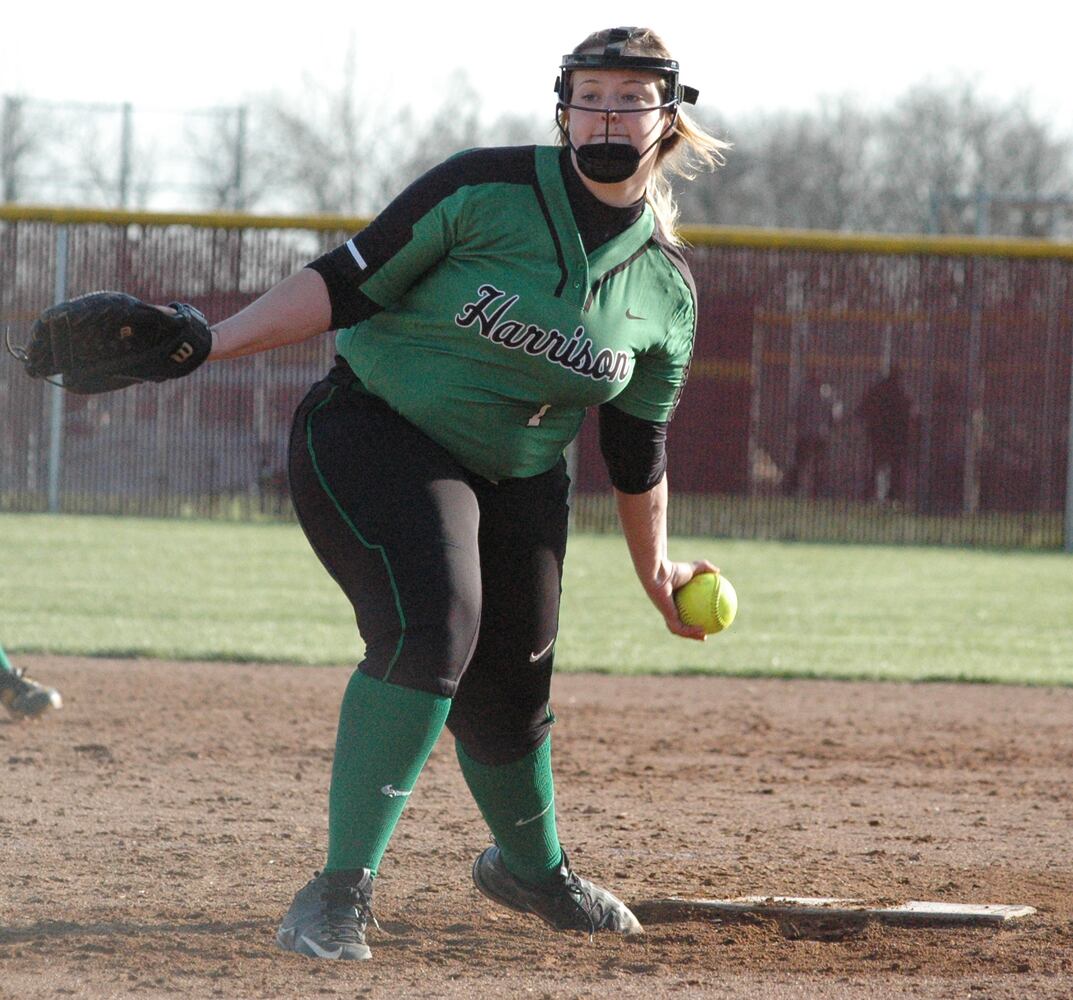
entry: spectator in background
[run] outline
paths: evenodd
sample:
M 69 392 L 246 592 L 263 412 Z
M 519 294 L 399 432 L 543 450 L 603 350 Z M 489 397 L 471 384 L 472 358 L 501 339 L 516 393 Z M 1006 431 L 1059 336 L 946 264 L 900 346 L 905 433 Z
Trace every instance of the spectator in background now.
M 795 410 L 795 441 L 793 463 L 786 482 L 786 491 L 788 495 L 814 499 L 824 494 L 827 484 L 827 453 L 833 428 L 842 416 L 842 405 L 830 384 L 822 382 L 816 374 L 810 373 L 802 386 Z
M 870 460 L 867 496 L 880 502 L 905 502 L 907 498 L 908 463 L 913 433 L 914 406 L 903 385 L 899 366 L 892 365 L 887 376 L 881 378 L 865 392 L 857 412 L 864 424 L 869 444 Z
M 1 645 L 0 647 L 0 701 L 12 716 L 18 719 L 35 718 L 62 706 L 62 700 L 58 691 L 47 687 L 26 676 L 23 671 L 14 667 L 9 661 Z

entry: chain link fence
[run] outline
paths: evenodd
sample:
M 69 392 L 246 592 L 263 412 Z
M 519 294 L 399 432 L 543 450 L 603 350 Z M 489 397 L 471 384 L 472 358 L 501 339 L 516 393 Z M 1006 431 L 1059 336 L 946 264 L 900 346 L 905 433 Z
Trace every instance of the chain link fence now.
M 878 238 L 731 230 L 688 231 L 700 305 L 700 322 L 692 372 L 669 439 L 673 531 L 751 537 L 1070 548 L 1073 532 L 1070 498 L 1070 371 L 1073 358 L 1073 245 L 941 238 Z M 201 369 L 193 378 L 94 397 L 78 397 L 27 378 L 6 351 L 0 363 L 0 510 L 224 517 L 289 516 L 284 451 L 291 412 L 307 388 L 331 363 L 331 337 L 296 347 Z M 0 208 L 0 323 L 16 342 L 25 339 L 33 318 L 53 301 L 100 288 L 118 288 L 152 301 L 189 300 L 215 319 L 229 314 L 361 226 L 361 220 L 195 216 L 17 208 Z M 612 530 L 614 507 L 590 418 L 573 450 L 574 512 L 579 528 Z

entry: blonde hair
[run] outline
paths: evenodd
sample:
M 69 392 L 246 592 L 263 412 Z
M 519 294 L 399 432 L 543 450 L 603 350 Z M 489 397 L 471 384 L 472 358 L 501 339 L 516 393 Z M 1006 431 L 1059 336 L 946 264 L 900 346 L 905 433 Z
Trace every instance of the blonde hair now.
M 679 213 L 670 180 L 671 173 L 692 181 L 700 169 L 713 169 L 726 163 L 723 151 L 730 148 L 730 144 L 713 136 L 679 106 L 673 132 L 662 142 L 658 151 L 656 164 L 644 197 L 653 210 L 658 229 L 665 238 L 679 246 L 682 242 L 676 232 Z M 662 39 L 650 28 L 634 28 L 623 48 L 623 54 L 670 59 L 671 55 Z M 602 52 L 609 42 L 614 29 L 604 29 L 590 35 L 572 50 L 574 54 Z M 665 100 L 673 96 L 666 92 L 666 80 L 660 80 Z M 565 144 L 566 136 L 560 133 L 560 142 Z

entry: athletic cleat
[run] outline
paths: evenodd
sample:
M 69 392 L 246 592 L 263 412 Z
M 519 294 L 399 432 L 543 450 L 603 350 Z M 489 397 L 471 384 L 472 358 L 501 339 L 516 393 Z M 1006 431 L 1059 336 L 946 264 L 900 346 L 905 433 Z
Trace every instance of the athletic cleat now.
M 0 672 L 0 700 L 10 713 L 17 718 L 37 718 L 51 709 L 56 710 L 62 708 L 62 698 L 57 690 L 45 686 L 26 676 L 23 670 L 15 668 L 14 673 Z
M 327 874 L 318 873 L 297 893 L 276 934 L 276 940 L 280 948 L 310 957 L 335 960 L 366 960 L 371 958 L 371 950 L 365 940 L 366 929 L 370 920 L 377 926 L 371 907 L 373 880 L 371 873 L 365 868 L 358 886 L 334 885 Z
M 609 892 L 574 874 L 565 853 L 555 881 L 549 885 L 534 886 L 520 880 L 506 869 L 498 846 L 491 846 L 478 857 L 473 867 L 473 880 L 478 890 L 491 900 L 517 911 L 536 915 L 557 930 L 581 930 L 593 934 L 600 930 L 629 935 L 643 933 L 643 927 L 627 906 Z

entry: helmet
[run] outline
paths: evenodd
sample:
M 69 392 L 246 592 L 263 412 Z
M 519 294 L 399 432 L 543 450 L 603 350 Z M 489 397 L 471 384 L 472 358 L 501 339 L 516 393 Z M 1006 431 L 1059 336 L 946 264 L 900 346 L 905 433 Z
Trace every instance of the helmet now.
M 660 75 L 665 83 L 665 102 L 661 107 L 677 108 L 680 103 L 696 104 L 700 94 L 697 89 L 679 84 L 679 63 L 674 59 L 624 54 L 624 50 L 635 35 L 643 30 L 635 27 L 612 28 L 602 53 L 570 53 L 563 56 L 560 66 L 560 74 L 555 83 L 555 91 L 559 98 L 559 107 L 569 107 L 572 88 L 570 74 L 577 69 L 636 69 Z

